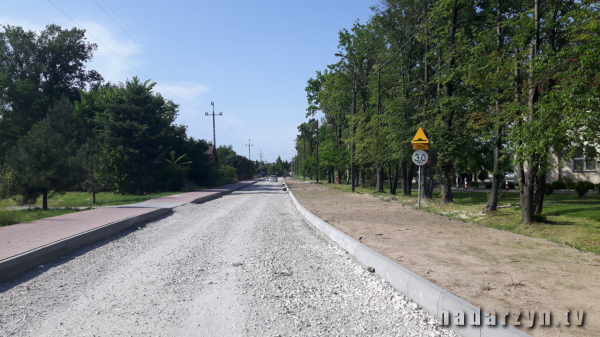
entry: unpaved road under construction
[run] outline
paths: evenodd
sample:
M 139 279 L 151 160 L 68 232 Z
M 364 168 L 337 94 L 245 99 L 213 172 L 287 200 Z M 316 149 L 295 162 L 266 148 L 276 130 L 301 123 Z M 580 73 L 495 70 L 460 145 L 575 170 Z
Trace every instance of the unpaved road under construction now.
M 430 313 L 425 312 L 375 275 L 368 272 L 346 253 L 322 236 L 298 214 L 280 183 L 260 182 L 254 185 L 226 196 L 201 204 L 189 204 L 176 208 L 173 214 L 149 223 L 139 228 L 132 228 L 0 284 L 0 336 L 319 336 L 455 336 L 454 332 L 443 329 Z

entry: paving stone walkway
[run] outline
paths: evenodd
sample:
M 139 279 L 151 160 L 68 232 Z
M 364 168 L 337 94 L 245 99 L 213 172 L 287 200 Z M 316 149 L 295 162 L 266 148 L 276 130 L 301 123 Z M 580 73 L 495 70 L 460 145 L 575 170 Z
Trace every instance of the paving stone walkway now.
M 4 227 L 0 227 L 0 264 L 4 260 L 45 246 L 100 227 L 131 217 L 151 212 L 160 208 L 172 208 L 204 198 L 229 192 L 252 184 L 255 180 L 251 180 L 200 191 L 162 197 L 135 204 L 97 208 L 85 211 L 57 216 Z

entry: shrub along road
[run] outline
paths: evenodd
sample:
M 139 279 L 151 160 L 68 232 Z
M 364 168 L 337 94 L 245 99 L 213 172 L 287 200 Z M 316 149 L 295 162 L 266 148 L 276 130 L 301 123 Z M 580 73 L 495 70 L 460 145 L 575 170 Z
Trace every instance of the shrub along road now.
M 0 335 L 62 336 L 123 335 L 235 336 L 240 335 L 299 335 L 412 336 L 416 335 L 455 336 L 454 332 L 441 329 L 432 315 L 425 312 L 375 275 L 368 272 L 334 244 L 326 240 L 300 217 L 280 183 L 261 182 L 248 188 L 202 204 L 188 204 L 175 209 L 174 214 L 136 229 L 127 230 L 96 244 L 88 246 L 35 270 L 23 274 L 10 282 L 0 283 Z

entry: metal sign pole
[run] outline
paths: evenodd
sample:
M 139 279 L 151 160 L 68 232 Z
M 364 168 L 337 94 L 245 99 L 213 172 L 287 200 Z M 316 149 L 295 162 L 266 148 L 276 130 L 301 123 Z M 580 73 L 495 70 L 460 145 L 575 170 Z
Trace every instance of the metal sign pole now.
M 418 207 L 420 210 L 420 203 L 421 197 L 420 193 L 421 189 L 421 166 L 419 166 L 418 181 Z

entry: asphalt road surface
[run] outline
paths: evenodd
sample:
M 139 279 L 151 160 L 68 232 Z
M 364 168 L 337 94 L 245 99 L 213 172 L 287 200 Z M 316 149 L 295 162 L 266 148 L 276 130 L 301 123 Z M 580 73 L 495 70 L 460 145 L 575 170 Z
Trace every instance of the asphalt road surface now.
M 454 332 L 443 329 L 436 319 L 375 275 L 368 272 L 351 257 L 305 222 L 295 209 L 280 183 L 260 182 L 247 188 L 199 205 L 190 204 L 176 208 L 172 214 L 138 228 L 133 228 L 81 249 L 0 285 L 0 336 L 321 336 L 455 336 Z

